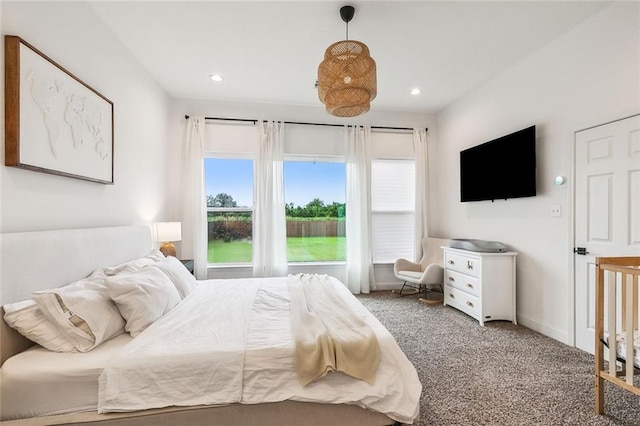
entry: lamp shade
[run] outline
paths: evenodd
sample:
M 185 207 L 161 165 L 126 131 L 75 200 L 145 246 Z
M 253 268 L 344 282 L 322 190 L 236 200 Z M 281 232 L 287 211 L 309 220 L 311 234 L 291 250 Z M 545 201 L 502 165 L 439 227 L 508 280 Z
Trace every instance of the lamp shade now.
M 181 241 L 181 222 L 156 222 L 155 225 L 155 240 L 159 242 L 166 242 Z
M 364 43 L 353 40 L 343 40 L 330 45 L 325 52 L 324 59 L 318 67 L 318 96 L 329 114 L 340 117 L 353 117 L 369 111 L 371 102 L 377 95 L 376 63 L 370 55 L 368 47 Z

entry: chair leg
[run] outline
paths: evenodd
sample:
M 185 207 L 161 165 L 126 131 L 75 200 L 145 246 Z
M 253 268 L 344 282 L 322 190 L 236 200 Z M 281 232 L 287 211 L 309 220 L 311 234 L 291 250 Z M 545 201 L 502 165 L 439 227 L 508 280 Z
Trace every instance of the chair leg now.
M 407 283 L 405 280 L 399 292 L 396 293 L 396 289 L 391 291 L 399 296 L 402 296 L 413 295 L 420 291 L 420 288 L 422 287 L 416 287 Z M 413 288 L 414 289 L 419 291 L 408 293 L 403 293 L 405 287 Z
M 427 296 L 428 288 L 426 284 L 421 284 L 419 286 L 420 290 L 422 290 L 423 294 L 423 296 L 426 300 Z
M 441 299 L 429 299 L 427 295 L 429 291 L 436 292 L 434 293 L 439 293 L 444 297 L 443 293 L 444 293 L 442 284 L 438 284 L 439 289 L 440 288 L 439 292 L 437 289 L 429 289 L 428 285 L 424 285 L 424 297 L 420 297 L 420 302 L 427 304 L 438 304 L 442 303 L 443 298 Z

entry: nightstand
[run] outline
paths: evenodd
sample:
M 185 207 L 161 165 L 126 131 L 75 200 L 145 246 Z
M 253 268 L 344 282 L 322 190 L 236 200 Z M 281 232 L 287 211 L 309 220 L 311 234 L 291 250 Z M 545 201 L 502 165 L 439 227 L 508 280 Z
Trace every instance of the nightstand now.
M 180 260 L 185 267 L 189 272 L 193 274 L 194 270 L 194 263 L 193 259 L 180 259 Z

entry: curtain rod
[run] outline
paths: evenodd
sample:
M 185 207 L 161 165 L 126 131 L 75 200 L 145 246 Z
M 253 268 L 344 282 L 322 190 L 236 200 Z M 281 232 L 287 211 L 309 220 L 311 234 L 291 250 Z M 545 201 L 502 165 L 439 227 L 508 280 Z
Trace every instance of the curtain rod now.
M 250 122 L 255 124 L 260 120 L 254 119 L 228 118 L 214 117 L 204 117 L 205 120 L 235 121 L 236 122 Z M 340 124 L 320 123 L 301 122 L 289 121 L 282 122 L 286 124 L 305 125 L 321 126 L 334 127 L 343 127 L 345 126 Z M 413 131 L 413 128 L 401 127 L 374 126 L 373 126 L 370 125 L 371 129 L 382 130 L 394 130 L 409 131 Z M 185 115 L 185 119 L 189 119 L 190 115 Z M 428 132 L 428 127 L 424 129 Z

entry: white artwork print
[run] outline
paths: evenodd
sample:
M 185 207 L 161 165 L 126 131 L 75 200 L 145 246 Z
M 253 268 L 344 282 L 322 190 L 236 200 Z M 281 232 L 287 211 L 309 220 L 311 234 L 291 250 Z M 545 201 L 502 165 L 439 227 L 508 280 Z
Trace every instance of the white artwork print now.
M 70 76 L 26 46 L 20 43 L 20 163 L 99 181 L 113 182 L 112 169 L 112 104 Z

